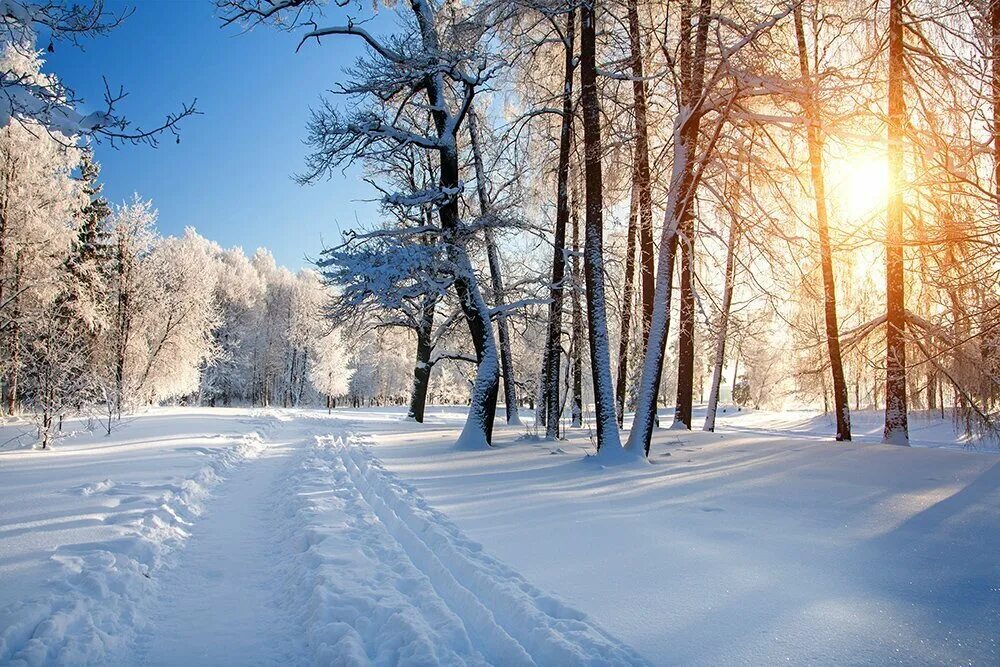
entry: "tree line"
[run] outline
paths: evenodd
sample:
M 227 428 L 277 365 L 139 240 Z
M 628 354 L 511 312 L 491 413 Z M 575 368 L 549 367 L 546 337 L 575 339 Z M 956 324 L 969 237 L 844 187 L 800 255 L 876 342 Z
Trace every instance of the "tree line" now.
M 440 360 L 469 364 L 471 409 L 461 444 L 487 446 L 499 395 L 505 399 L 508 423 L 518 420 L 512 405 L 531 404 L 548 437 L 557 437 L 564 419 L 579 425 L 586 391 L 600 457 L 645 456 L 661 404 L 673 405 L 673 427 L 693 428 L 693 403 L 708 391 L 706 430 L 713 430 L 726 368 L 733 369 L 731 392 L 756 405 L 789 399 L 819 403 L 835 415 L 836 440 L 851 440 L 851 408 L 874 407 L 885 411 L 884 441 L 907 445 L 909 411 L 946 409 L 969 431 L 994 431 L 998 382 L 998 181 L 1000 177 L 1000 6 L 987 0 L 890 0 L 862 5 L 838 0 L 796 0 L 756 3 L 733 0 L 530 0 L 447 3 L 413 0 L 382 10 L 351 2 L 332 6 L 312 0 L 216 0 L 224 23 L 299 31 L 301 49 L 358 39 L 367 53 L 333 82 L 335 93 L 313 112 L 303 184 L 332 177 L 346 164 L 360 164 L 382 197 L 383 217 L 325 250 L 318 265 L 335 292 L 331 314 L 337 321 L 408 331 L 415 348 L 411 415 L 420 419 L 431 369 Z M 460 322 L 468 329 L 465 345 L 443 347 Z M 620 437 L 626 411 L 635 413 L 627 441 Z

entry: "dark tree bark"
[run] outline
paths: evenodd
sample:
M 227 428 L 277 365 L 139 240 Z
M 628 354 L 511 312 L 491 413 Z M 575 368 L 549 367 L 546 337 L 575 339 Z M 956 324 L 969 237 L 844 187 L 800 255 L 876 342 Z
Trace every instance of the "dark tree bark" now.
M 694 235 L 693 192 L 688 192 L 679 219 L 678 235 L 681 253 L 678 346 L 678 364 L 677 397 L 673 427 L 690 429 L 692 424 L 692 404 L 695 366 L 694 347 L 695 306 L 693 288 L 694 256 Z M 711 0 L 701 0 L 698 15 L 697 31 L 693 30 L 693 19 L 690 2 L 685 0 L 682 6 L 681 31 L 681 91 L 684 106 L 692 110 L 695 115 L 693 122 L 687 123 L 683 138 L 687 157 L 687 170 L 693 169 L 693 158 L 697 145 L 700 113 L 695 110 L 702 92 Z
M 628 351 L 631 332 L 630 330 L 634 287 L 633 283 L 635 270 L 634 263 L 636 238 L 638 189 L 634 179 L 633 184 L 626 247 L 626 257 L 622 305 L 616 389 L 616 414 L 619 427 L 623 427 L 624 412 L 628 370 Z
M 603 248 L 603 207 L 602 148 L 600 110 L 597 84 L 596 43 L 596 20 L 597 0 L 590 0 L 581 5 L 581 74 L 585 169 L 585 218 L 584 267 L 588 312 L 588 329 L 595 408 L 595 416 L 598 451 L 620 449 L 621 443 L 615 414 L 614 395 L 610 369 L 610 356 L 607 325 Z
M 889 7 L 888 72 L 888 138 L 889 192 L 886 237 L 886 302 L 887 308 L 886 353 L 886 393 L 884 443 L 908 445 L 906 386 L 904 263 L 903 234 L 904 205 L 902 188 L 904 123 L 905 109 L 903 82 L 905 76 L 903 24 L 903 0 L 890 0 Z
M 576 14 L 574 9 L 567 14 L 564 38 L 564 81 L 562 101 L 562 113 L 557 171 L 557 201 L 554 240 L 548 328 L 544 365 L 543 398 L 545 405 L 543 410 L 546 427 L 546 437 L 552 439 L 558 438 L 560 403 L 559 391 L 562 348 L 562 314 L 565 289 L 565 262 L 566 228 L 569 216 L 569 169 L 573 130 L 573 80 L 575 65 L 574 47 Z
M 846 381 L 844 375 L 839 335 L 835 285 L 826 201 L 825 182 L 822 160 L 822 140 L 819 130 L 821 120 L 815 91 L 810 87 L 804 103 L 807 126 L 807 140 L 810 163 L 810 170 L 816 214 L 824 295 L 825 332 L 831 368 L 836 419 L 836 441 L 851 441 L 850 413 Z M 794 10 L 794 21 L 800 69 L 803 80 L 812 83 L 802 18 L 801 5 L 797 5 Z
M 647 108 L 646 89 L 637 0 L 628 0 L 627 4 L 631 59 L 635 132 L 635 186 L 638 190 L 639 232 L 639 243 L 641 258 L 642 311 L 643 315 L 643 342 L 648 336 L 654 301 L 654 255 L 650 167 L 649 162 Z
M 509 335 L 509 330 L 506 313 L 501 310 L 496 316 L 500 352 L 501 372 L 504 388 L 506 419 L 507 424 L 519 424 L 516 389 Z M 494 213 L 488 190 L 479 137 L 477 116 L 474 108 L 470 108 L 468 114 L 469 129 L 481 216 L 486 219 Z M 499 308 L 505 305 L 505 298 L 499 252 L 493 231 L 487 226 L 484 231 L 493 295 L 494 306 Z
M 583 315 L 580 294 L 581 272 L 579 264 L 580 244 L 580 223 L 577 204 L 578 199 L 575 184 L 573 189 L 572 216 L 573 235 L 572 240 L 572 335 L 571 353 L 572 357 L 572 385 L 571 426 L 579 429 L 583 424 L 583 399 L 582 390 L 583 348 L 585 332 L 583 324 Z
M 430 376 L 432 371 L 431 356 L 434 347 L 432 342 L 433 324 L 437 302 L 436 296 L 426 295 L 423 299 L 421 318 L 416 332 L 417 338 L 416 359 L 413 373 L 414 379 L 408 412 L 408 416 L 421 424 L 423 421 Z

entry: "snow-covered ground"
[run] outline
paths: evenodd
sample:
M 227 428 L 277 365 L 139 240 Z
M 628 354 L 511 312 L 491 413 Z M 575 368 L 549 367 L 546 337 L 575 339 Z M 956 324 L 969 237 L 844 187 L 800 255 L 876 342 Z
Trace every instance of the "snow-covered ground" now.
M 806 414 L 731 412 L 721 416 L 718 434 L 657 430 L 650 465 L 602 469 L 586 458 L 590 433 L 584 428 L 558 444 L 538 441 L 523 427 L 497 426 L 496 448 L 484 452 L 456 451 L 463 410 L 431 407 L 424 426 L 404 421 L 402 410 L 270 411 L 164 408 L 133 418 L 110 437 L 91 432 L 60 440 L 52 451 L 0 448 L 0 664 L 93 663 L 128 664 L 665 664 L 800 663 L 998 664 L 1000 660 L 1000 458 L 989 446 L 961 449 L 948 423 L 918 415 L 911 424 L 915 448 L 879 446 L 877 414 L 855 416 L 856 443 L 830 443 L 826 418 Z

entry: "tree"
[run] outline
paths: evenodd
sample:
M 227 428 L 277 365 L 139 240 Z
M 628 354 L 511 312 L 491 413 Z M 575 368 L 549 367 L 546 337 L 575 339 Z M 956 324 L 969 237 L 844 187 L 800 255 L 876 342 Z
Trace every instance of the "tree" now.
M 362 39 L 370 48 L 370 54 L 358 64 L 344 90 L 359 102 L 347 117 L 328 103 L 314 113 L 309 130 L 313 151 L 300 181 L 307 184 L 330 174 L 338 165 L 357 159 L 377 160 L 386 155 L 416 147 L 436 156 L 439 170 L 437 186 L 422 192 L 402 192 L 389 199 L 415 206 L 432 203 L 437 207 L 440 242 L 445 248 L 478 361 L 478 371 L 468 418 L 458 445 L 467 448 L 487 447 L 491 441 L 500 369 L 490 310 L 481 292 L 467 246 L 470 231 L 460 218 L 458 196 L 461 192 L 459 153 L 459 134 L 477 91 L 493 78 L 499 69 L 478 46 L 485 41 L 485 27 L 470 20 L 453 27 L 440 20 L 439 8 L 427 0 L 413 0 L 410 4 L 411 15 L 403 36 L 388 42 L 380 41 L 350 18 L 346 24 L 317 27 L 323 13 L 316 0 L 295 0 L 274 4 L 251 0 L 217 0 L 227 23 L 242 22 L 252 24 L 285 21 L 285 26 L 306 28 L 303 41 L 334 35 L 347 35 Z M 430 116 L 430 128 L 405 123 L 408 116 L 418 117 Z M 442 41 L 443 35 L 455 41 Z
M 800 72 L 803 80 L 809 83 L 809 88 L 803 97 L 811 179 L 816 210 L 816 217 L 820 256 L 822 270 L 825 328 L 833 385 L 836 425 L 836 441 L 851 441 L 850 413 L 840 345 L 835 286 L 826 199 L 826 186 L 822 158 L 821 120 L 815 91 L 810 68 L 803 24 L 801 6 L 797 5 L 793 13 Z
M 597 0 L 591 0 L 581 6 L 581 52 L 580 56 L 585 166 L 585 214 L 584 267 L 588 312 L 588 329 L 595 403 L 595 415 L 598 454 L 604 458 L 615 458 L 621 450 L 621 445 L 615 409 L 606 313 L 603 246 L 603 197 L 601 129 L 599 101 L 597 88 L 596 35 Z
M 326 404 L 328 411 L 335 407 L 336 398 L 348 392 L 353 371 L 348 366 L 349 357 L 345 352 L 343 339 L 338 331 L 334 330 L 312 341 L 313 356 L 314 360 L 308 371 L 309 379 L 319 392 L 326 396 Z
M 561 407 L 559 391 L 562 350 L 562 317 L 566 280 L 566 228 L 570 215 L 570 203 L 569 184 L 571 151 L 573 138 L 574 114 L 573 80 L 576 67 L 575 47 L 576 15 L 575 8 L 566 13 L 565 28 L 560 34 L 563 50 L 563 86 L 562 90 L 556 190 L 556 207 L 548 325 L 543 367 L 544 373 L 541 410 L 546 426 L 546 436 L 551 439 L 558 438 Z M 579 425 L 574 417 L 574 426 Z M 576 315 L 576 310 L 574 305 L 574 322 Z
M 888 50 L 888 143 L 889 195 L 886 226 L 886 301 L 887 311 L 886 328 L 886 392 L 884 440 L 888 444 L 909 445 L 906 391 L 905 312 L 903 238 L 904 203 L 903 198 L 903 143 L 905 135 L 905 109 L 903 83 L 905 77 L 903 0 L 889 0 Z

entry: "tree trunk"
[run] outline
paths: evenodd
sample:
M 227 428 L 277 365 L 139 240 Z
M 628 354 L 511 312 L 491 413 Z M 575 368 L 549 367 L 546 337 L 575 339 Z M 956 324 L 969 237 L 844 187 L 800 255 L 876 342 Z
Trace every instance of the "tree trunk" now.
M 739 236 L 739 227 L 735 216 L 731 223 L 727 249 L 725 280 L 723 296 L 719 318 L 718 338 L 716 346 L 712 380 L 707 409 L 706 418 L 703 430 L 709 432 L 714 432 L 722 375 L 725 359 L 726 342 L 733 291 L 735 270 L 735 250 Z
M 569 216 L 569 171 L 573 132 L 573 80 L 575 65 L 574 45 L 576 16 L 575 9 L 567 13 L 564 49 L 564 80 L 559 151 L 557 171 L 557 193 L 552 272 L 547 340 L 546 344 L 543 387 L 546 438 L 554 439 L 558 437 L 560 405 L 559 389 L 562 348 L 562 316 L 565 281 L 565 254 L 566 228 Z
M 8 339 L 9 368 L 7 386 L 7 412 L 9 416 L 17 416 L 19 409 L 19 386 L 21 363 L 20 297 L 18 294 L 21 288 L 21 275 L 19 254 L 15 251 L 13 261 L 13 278 L 10 308 L 11 312 Z
M 499 360 L 489 309 L 483 297 L 461 233 L 457 196 L 451 196 L 437 209 L 449 260 L 455 268 L 455 289 L 470 330 L 477 356 L 478 364 L 467 421 L 459 438 L 459 447 L 478 448 L 491 444 L 499 380 Z M 433 70 L 427 76 L 425 82 L 430 111 L 440 143 L 438 150 L 439 162 L 439 184 L 443 192 L 460 192 L 460 181 L 457 125 L 448 110 L 449 106 L 442 74 Z M 418 24 L 423 48 L 428 53 L 438 53 L 439 47 L 433 8 L 426 0 L 411 0 L 411 6 Z
M 581 73 L 585 168 L 585 218 L 584 267 L 588 312 L 588 333 L 595 407 L 595 416 L 598 452 L 606 456 L 614 456 L 614 451 L 622 449 L 615 412 L 614 397 L 610 368 L 610 357 L 606 313 L 603 247 L 603 210 L 602 147 L 596 61 L 596 20 L 597 0 L 581 5 Z
M 695 233 L 693 209 L 694 190 L 687 193 L 678 221 L 678 233 L 681 250 L 677 396 L 673 428 L 682 428 L 690 430 L 692 423 L 692 399 L 693 395 L 695 306 L 693 288 L 694 256 L 694 239 Z M 691 46 L 692 18 L 690 1 L 685 0 L 682 6 L 681 44 L 682 94 L 686 108 L 693 110 L 698 106 L 703 84 L 709 17 L 711 10 L 711 0 L 702 0 L 699 8 L 697 33 L 694 39 L 693 56 Z M 693 169 L 692 159 L 696 152 L 700 113 L 695 113 L 693 122 L 684 124 L 687 130 L 683 135 L 686 169 Z
M 633 291 L 635 246 L 637 231 L 637 208 L 638 192 L 635 179 L 633 181 L 626 249 L 624 282 L 622 302 L 621 322 L 616 387 L 616 414 L 619 427 L 623 426 L 625 399 L 628 369 L 628 351 L 631 333 L 630 328 L 633 301 L 632 297 Z
M 575 428 L 581 428 L 583 424 L 582 370 L 583 364 L 582 350 L 584 338 L 583 315 L 580 294 L 581 273 L 579 265 L 580 243 L 579 232 L 580 224 L 577 203 L 576 189 L 575 184 L 573 189 L 572 216 L 573 229 L 572 248 L 573 252 L 572 263 L 572 340 L 571 348 L 572 358 L 572 389 L 571 426 Z
M 505 298 L 499 252 L 493 231 L 488 224 L 483 228 L 491 279 L 494 306 L 501 309 L 496 316 L 505 402 L 506 420 L 507 424 L 520 424 L 517 406 L 517 396 L 506 313 L 502 309 L 505 303 Z M 468 114 L 469 130 L 481 217 L 485 219 L 493 216 L 493 209 L 489 194 L 479 138 L 477 116 L 474 109 L 470 107 Z
M 905 75 L 903 25 L 903 0 L 889 0 L 888 140 L 889 188 L 886 239 L 886 304 L 887 308 L 886 337 L 886 388 L 885 423 L 883 441 L 889 444 L 908 445 L 906 388 L 904 263 L 903 232 L 904 205 L 903 198 L 903 148 L 905 111 L 903 81 Z
M 414 378 L 411 395 L 408 416 L 419 423 L 423 422 L 427 395 L 432 367 L 430 359 L 433 348 L 432 338 L 433 328 L 433 323 L 437 301 L 436 296 L 426 295 L 423 302 L 420 324 L 416 332 L 417 340 L 416 358 L 413 374 Z
M 643 329 L 643 342 L 648 336 L 654 304 L 654 256 L 651 187 L 649 159 L 646 89 L 637 0 L 628 0 L 627 7 L 628 14 L 635 128 L 635 181 L 633 187 L 638 189 L 639 244 L 641 259 L 641 270 Z
M 816 210 L 824 293 L 825 332 L 831 368 L 836 416 L 836 441 L 851 441 L 850 413 L 847 388 L 843 368 L 839 336 L 835 283 L 832 265 L 832 253 L 829 233 L 825 189 L 825 179 L 822 161 L 822 138 L 820 132 L 820 119 L 816 91 L 810 88 L 804 105 L 807 122 L 807 138 L 811 177 Z M 800 4 L 794 8 L 794 20 L 801 77 L 813 86 L 809 65 Z
M 635 415 L 626 448 L 637 456 L 647 456 L 656 416 L 657 399 L 659 392 L 665 348 L 670 325 L 674 265 L 677 252 L 680 221 L 690 204 L 691 195 L 696 187 L 692 153 L 685 137 L 697 135 L 699 117 L 692 109 L 682 108 L 675 121 L 674 136 L 674 161 L 659 248 L 659 257 L 656 276 L 656 299 L 638 388 Z

